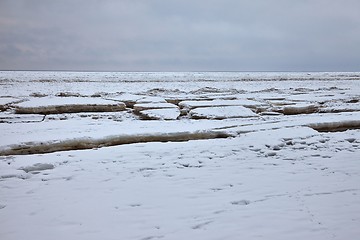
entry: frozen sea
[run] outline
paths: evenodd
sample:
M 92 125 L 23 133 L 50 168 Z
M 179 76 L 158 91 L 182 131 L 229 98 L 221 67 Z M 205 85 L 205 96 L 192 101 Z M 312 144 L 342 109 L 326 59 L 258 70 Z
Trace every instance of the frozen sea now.
M 128 239 L 148 240 L 159 239 L 356 239 L 360 232 L 360 72 L 105 72 L 0 71 L 0 239 Z

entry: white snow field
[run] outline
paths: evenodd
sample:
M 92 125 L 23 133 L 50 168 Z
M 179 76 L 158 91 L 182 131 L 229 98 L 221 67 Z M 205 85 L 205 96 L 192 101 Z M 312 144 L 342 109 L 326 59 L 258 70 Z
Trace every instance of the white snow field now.
M 3 71 L 0 75 L 0 240 L 37 239 L 74 239 L 78 240 L 107 239 L 151 240 L 160 239 L 340 239 L 358 239 L 360 231 L 360 73 L 279 73 L 193 72 L 187 73 L 125 72 L 49 72 Z

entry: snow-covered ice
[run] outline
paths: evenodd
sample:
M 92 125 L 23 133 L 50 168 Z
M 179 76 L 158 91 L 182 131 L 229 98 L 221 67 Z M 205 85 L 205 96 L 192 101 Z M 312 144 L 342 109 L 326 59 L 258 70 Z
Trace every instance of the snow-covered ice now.
M 249 117 L 254 117 L 259 116 L 249 109 L 242 106 L 222 106 L 224 107 L 219 107 L 197 108 L 190 111 L 190 115 L 194 118 L 198 118 L 219 119 L 238 118 Z
M 155 109 L 160 109 L 173 108 L 177 108 L 175 109 L 179 108 L 175 105 L 174 104 L 165 102 L 166 103 L 137 103 L 133 106 L 134 110 L 139 112 L 144 110 Z
M 228 100 L 223 100 L 215 99 L 217 100 L 207 101 L 184 101 L 179 103 L 180 106 L 184 108 L 191 108 L 189 109 L 200 107 L 218 107 L 223 106 L 221 107 L 228 106 L 242 106 L 246 107 L 255 108 L 264 104 L 262 104 L 256 101 L 244 99 Z
M 360 73 L 157 73 L 15 72 L 0 72 L 0 239 L 123 239 L 356 239 L 360 232 L 360 103 Z
M 125 104 L 121 102 L 117 102 L 103 99 L 78 97 L 43 97 L 39 98 L 35 98 L 13 105 L 16 113 L 25 114 L 52 114 L 65 113 L 88 112 L 113 112 L 118 111 L 125 110 Z
M 139 113 L 143 115 L 145 118 L 157 120 L 176 120 L 180 115 L 180 110 L 177 108 L 162 108 L 160 109 L 151 109 L 140 111 Z

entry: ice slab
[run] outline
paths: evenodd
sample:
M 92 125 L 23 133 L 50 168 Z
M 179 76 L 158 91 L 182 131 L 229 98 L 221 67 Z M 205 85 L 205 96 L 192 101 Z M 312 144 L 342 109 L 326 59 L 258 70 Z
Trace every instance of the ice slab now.
M 27 101 L 14 105 L 16 113 L 23 114 L 55 114 L 64 113 L 87 112 L 109 112 L 120 111 L 125 110 L 126 107 L 124 103 L 98 98 L 74 97 L 45 97 L 41 98 L 33 98 Z
M 223 107 L 208 107 L 206 108 L 202 107 L 196 108 L 190 111 L 190 116 L 193 118 L 199 119 L 203 118 L 212 119 L 216 119 L 237 118 L 255 117 L 259 116 L 249 109 L 241 106 L 225 106 Z
M 137 103 L 162 103 L 166 103 L 166 101 L 163 97 L 149 96 L 145 96 L 137 100 Z
M 295 104 L 297 105 L 284 106 L 282 110 L 283 114 L 288 115 L 304 114 L 308 114 L 317 112 L 319 107 L 313 104 Z
M 183 101 L 179 103 L 179 106 L 183 108 L 187 108 L 191 109 L 199 107 L 211 107 L 230 106 L 242 106 L 252 108 L 260 107 L 261 106 L 266 106 L 266 104 L 257 101 L 245 99 L 230 100 L 226 100 L 216 99 L 217 100 L 207 101 Z
M 360 120 L 347 120 L 343 121 L 326 122 L 312 123 L 308 124 L 308 126 L 320 132 L 331 132 L 344 131 L 350 129 L 360 129 Z
M 128 108 L 133 107 L 134 104 L 140 99 L 144 97 L 144 96 L 127 93 L 123 93 L 119 95 L 116 95 L 108 96 L 104 99 L 115 101 L 121 102 L 125 103 Z
M 170 141 L 175 142 L 194 140 L 207 139 L 226 138 L 232 135 L 219 131 L 215 131 L 208 130 L 204 131 L 189 131 L 171 132 L 152 134 L 114 135 L 102 138 L 92 139 L 94 138 L 85 138 L 71 139 L 60 141 L 38 142 L 31 142 L 15 145 L 9 145 L 9 146 L 0 148 L 0 156 L 16 155 L 31 154 L 48 153 L 60 151 L 76 150 L 96 148 L 119 145 L 129 144 L 133 143 L 166 142 Z
M 144 116 L 145 118 L 155 120 L 176 120 L 180 115 L 180 110 L 177 108 L 165 108 L 161 109 L 152 109 L 144 110 L 140 111 L 140 114 Z
M 158 102 L 156 103 L 153 102 L 149 103 L 138 103 L 134 105 L 134 110 L 139 112 L 140 111 L 152 109 L 159 109 L 174 108 L 176 109 L 179 108 L 175 105 L 171 103 L 162 102 Z

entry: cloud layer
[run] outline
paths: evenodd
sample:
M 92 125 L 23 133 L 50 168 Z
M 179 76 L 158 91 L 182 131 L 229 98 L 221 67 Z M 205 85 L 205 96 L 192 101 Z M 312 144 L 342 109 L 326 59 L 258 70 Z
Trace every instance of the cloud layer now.
M 136 71 L 360 71 L 360 17 L 358 13 L 360 2 L 356 0 L 306 0 L 298 1 L 276 0 L 221 0 L 199 0 L 195 1 L 181 0 L 71 0 L 52 1 L 44 0 L 0 0 L 0 69 L 57 70 L 93 70 Z

